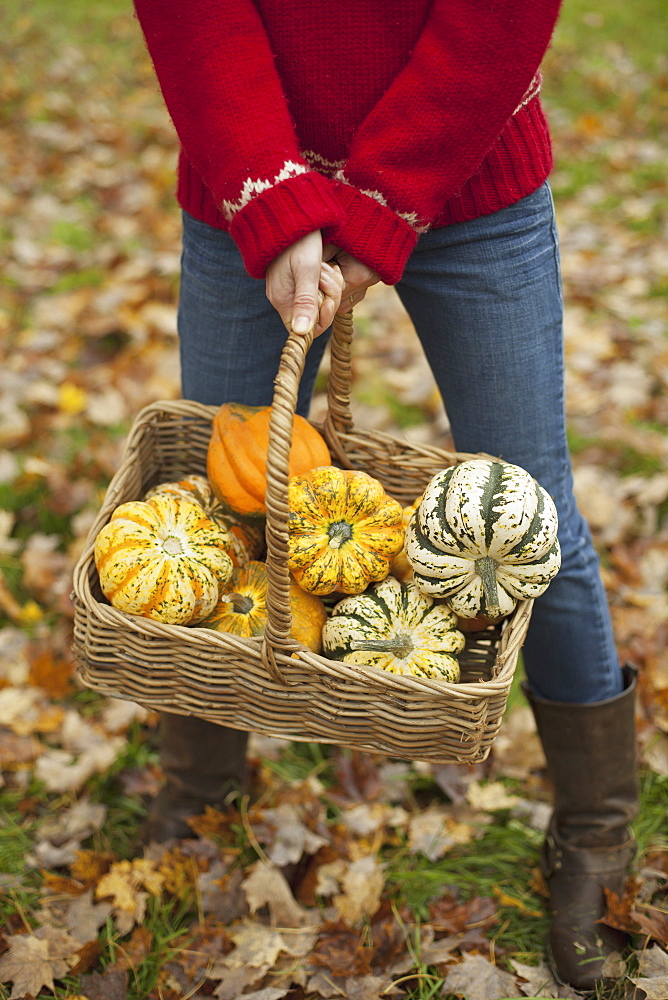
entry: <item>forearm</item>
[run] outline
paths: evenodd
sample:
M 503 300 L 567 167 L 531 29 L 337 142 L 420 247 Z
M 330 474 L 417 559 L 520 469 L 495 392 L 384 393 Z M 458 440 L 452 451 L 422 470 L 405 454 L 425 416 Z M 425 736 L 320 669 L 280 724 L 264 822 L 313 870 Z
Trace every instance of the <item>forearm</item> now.
M 267 36 L 252 0 L 227 0 L 223 5 L 215 0 L 135 0 L 135 7 L 166 103 L 185 153 L 214 198 L 244 256 L 247 267 L 254 276 L 262 277 L 269 261 L 303 235 L 342 218 L 329 181 L 309 169 L 300 154 L 294 129 Z

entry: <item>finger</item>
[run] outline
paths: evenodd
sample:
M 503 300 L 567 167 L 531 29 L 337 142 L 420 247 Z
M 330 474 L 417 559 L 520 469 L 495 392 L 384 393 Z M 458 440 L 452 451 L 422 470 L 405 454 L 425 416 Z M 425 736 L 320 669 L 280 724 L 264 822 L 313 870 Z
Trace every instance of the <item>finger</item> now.
M 336 266 L 332 266 L 323 262 L 321 269 L 319 288 L 335 302 L 337 308 L 340 303 L 344 288 L 344 280 L 340 269 Z
M 367 289 L 358 287 L 349 292 L 346 287 L 342 296 L 340 305 L 337 310 L 340 313 L 345 313 L 350 311 L 364 299 L 366 295 Z
M 326 296 L 321 307 L 317 326 L 314 335 L 317 337 L 330 327 L 333 322 L 337 309 L 337 305 L 335 301 L 328 296 Z

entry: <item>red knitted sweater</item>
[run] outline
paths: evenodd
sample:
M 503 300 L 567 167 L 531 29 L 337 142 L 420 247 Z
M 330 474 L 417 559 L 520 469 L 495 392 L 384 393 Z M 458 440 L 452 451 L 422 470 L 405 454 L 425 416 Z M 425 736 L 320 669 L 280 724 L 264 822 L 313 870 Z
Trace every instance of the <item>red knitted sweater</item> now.
M 182 144 L 177 194 L 181 206 L 196 218 L 229 231 L 239 247 L 250 275 L 262 277 L 269 262 L 296 239 L 314 230 L 374 268 L 387 284 L 397 282 L 420 232 L 497 211 L 535 190 L 546 179 L 552 164 L 548 128 L 539 102 L 540 66 L 557 18 L 560 0 L 275 0 L 134 0 L 165 100 Z

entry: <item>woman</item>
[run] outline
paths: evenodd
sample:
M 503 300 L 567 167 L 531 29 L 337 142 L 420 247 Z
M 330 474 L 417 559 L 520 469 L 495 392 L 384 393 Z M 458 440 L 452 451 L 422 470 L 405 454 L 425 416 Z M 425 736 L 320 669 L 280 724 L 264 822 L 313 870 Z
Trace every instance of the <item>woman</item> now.
M 621 934 L 596 922 L 605 910 L 603 886 L 621 893 L 634 848 L 629 826 L 637 811 L 633 670 L 620 669 L 595 551 L 573 496 L 564 414 L 562 311 L 557 238 L 547 178 L 552 164 L 548 127 L 540 104 L 540 66 L 558 15 L 558 0 L 413 0 L 343 0 L 327 5 L 307 0 L 134 0 L 166 103 L 182 144 L 177 193 L 184 221 L 179 323 L 183 395 L 207 404 L 269 405 L 287 323 L 297 332 L 325 333 L 337 309 L 348 309 L 378 280 L 395 285 L 418 333 L 445 404 L 458 451 L 493 453 L 528 470 L 552 495 L 559 511 L 562 569 L 535 607 L 524 653 L 527 687 L 554 786 L 554 813 L 544 847 L 543 866 L 552 901 L 551 953 L 557 975 L 579 989 L 591 988 L 603 976 L 605 957 L 625 944 Z M 223 800 L 243 780 L 246 734 L 171 715 L 162 722 L 162 759 L 166 783 L 152 810 L 152 832 L 159 839 L 187 832 L 183 819 Z M 299 412 L 306 415 L 326 337 L 315 339 L 300 388 Z M 614 767 L 607 745 L 614 732 Z M 326 298 L 318 314 L 318 289 Z

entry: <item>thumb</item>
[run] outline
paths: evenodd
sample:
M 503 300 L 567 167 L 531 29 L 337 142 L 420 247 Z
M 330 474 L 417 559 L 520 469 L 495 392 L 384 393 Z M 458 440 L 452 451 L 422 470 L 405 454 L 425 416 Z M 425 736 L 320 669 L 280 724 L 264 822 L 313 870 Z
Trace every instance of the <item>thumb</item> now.
M 313 281 L 301 274 L 296 285 L 292 309 L 291 326 L 294 333 L 304 334 L 313 329 L 317 324 L 319 313 L 318 282 L 319 273 Z

